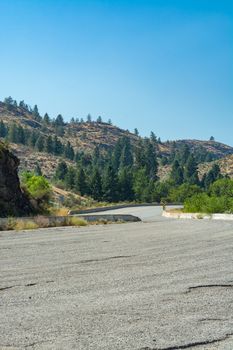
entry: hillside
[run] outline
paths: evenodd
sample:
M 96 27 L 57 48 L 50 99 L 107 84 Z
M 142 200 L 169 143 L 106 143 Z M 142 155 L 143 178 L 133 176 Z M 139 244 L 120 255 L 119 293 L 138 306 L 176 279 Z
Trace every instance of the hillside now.
M 212 168 L 213 164 L 215 164 L 215 163 L 219 165 L 221 172 L 223 175 L 227 175 L 231 178 L 233 178 L 233 156 L 232 154 L 225 157 L 209 163 L 203 163 L 199 165 L 199 172 L 201 176 L 202 176 Z
M 98 147 L 100 153 L 107 154 L 108 150 L 112 149 L 119 139 L 126 135 L 130 140 L 131 144 L 137 148 L 140 144 L 141 137 L 120 128 L 109 123 L 93 121 L 85 122 L 82 120 L 71 120 L 71 122 L 64 122 L 60 115 L 56 119 L 52 119 L 40 116 L 38 111 L 29 107 L 22 102 L 19 105 L 14 101 L 9 103 L 0 102 L 0 120 L 11 134 L 10 147 L 19 158 L 21 162 L 20 169 L 34 170 L 36 165 L 39 164 L 43 173 L 47 176 L 51 178 L 59 161 L 64 155 L 68 164 L 73 164 L 83 153 L 87 158 L 91 159 L 94 150 Z M 215 141 L 183 140 L 161 142 L 154 138 L 153 144 L 158 156 L 168 158 L 178 149 L 186 144 L 192 152 L 202 152 L 206 158 L 209 154 L 214 159 L 219 159 L 229 155 L 233 154 L 233 147 Z M 23 129 L 23 140 L 19 140 L 14 141 L 14 129 L 11 125 L 15 125 L 19 128 Z M 47 149 L 55 147 L 49 143 L 57 141 L 59 147 L 57 152 L 47 151 Z M 161 166 L 161 177 L 164 178 L 169 168 Z M 0 130 L 0 136 L 4 137 L 4 131 Z M 39 144 L 42 139 L 46 147 Z

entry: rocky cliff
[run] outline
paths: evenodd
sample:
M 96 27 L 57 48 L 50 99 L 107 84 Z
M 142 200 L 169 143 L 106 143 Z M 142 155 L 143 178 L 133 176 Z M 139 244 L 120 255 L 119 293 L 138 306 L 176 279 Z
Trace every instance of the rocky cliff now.
M 32 208 L 30 203 L 25 194 L 21 191 L 17 170 L 18 170 L 19 162 L 18 158 L 11 153 L 5 146 L 4 144 L 0 142 L 0 217 L 11 216 L 17 216 L 28 215 L 32 212 Z

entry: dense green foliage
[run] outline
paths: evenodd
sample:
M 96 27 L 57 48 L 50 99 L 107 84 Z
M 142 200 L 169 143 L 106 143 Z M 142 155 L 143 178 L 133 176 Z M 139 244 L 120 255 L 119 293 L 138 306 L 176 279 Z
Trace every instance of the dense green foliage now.
M 185 200 L 184 206 L 184 210 L 187 212 L 213 213 L 233 213 L 233 180 L 225 178 L 224 179 L 220 179 L 211 184 L 207 192 L 193 195 L 192 197 Z
M 21 182 L 27 192 L 31 198 L 35 201 L 34 205 L 38 211 L 44 212 L 47 208 L 50 200 L 51 198 L 52 191 L 50 183 L 44 178 L 46 177 L 36 175 L 33 173 L 29 172 L 25 172 L 21 174 Z

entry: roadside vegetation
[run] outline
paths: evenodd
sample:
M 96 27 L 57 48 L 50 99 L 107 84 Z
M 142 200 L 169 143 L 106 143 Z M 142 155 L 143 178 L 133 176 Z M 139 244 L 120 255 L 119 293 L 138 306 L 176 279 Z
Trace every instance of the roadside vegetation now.
M 184 201 L 184 211 L 194 213 L 206 213 L 210 214 L 215 213 L 233 213 L 233 180 L 224 178 L 226 179 L 220 179 L 213 183 L 209 188 L 207 192 L 203 193 L 199 193 L 192 196 Z
M 61 218 L 63 219 L 61 220 L 52 220 L 47 217 L 41 216 L 31 217 L 33 218 L 24 219 L 10 218 L 6 219 L 0 223 L 0 231 L 3 230 L 14 230 L 18 231 L 25 230 L 31 230 L 41 228 L 57 227 L 70 226 L 75 226 L 79 227 L 87 225 L 87 221 L 81 218 L 69 216 Z

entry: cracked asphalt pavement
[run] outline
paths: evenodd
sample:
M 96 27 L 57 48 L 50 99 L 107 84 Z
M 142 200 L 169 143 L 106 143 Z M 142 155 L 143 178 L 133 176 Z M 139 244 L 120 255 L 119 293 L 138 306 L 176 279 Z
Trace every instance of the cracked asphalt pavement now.
M 134 214 L 142 218 L 144 222 L 95 226 L 79 228 L 57 228 L 18 232 L 0 232 L 0 349 L 23 349 L 134 350 L 216 349 L 225 350 L 233 350 L 233 223 L 225 221 L 191 220 L 174 220 L 161 217 L 161 207 L 142 207 L 113 211 Z

